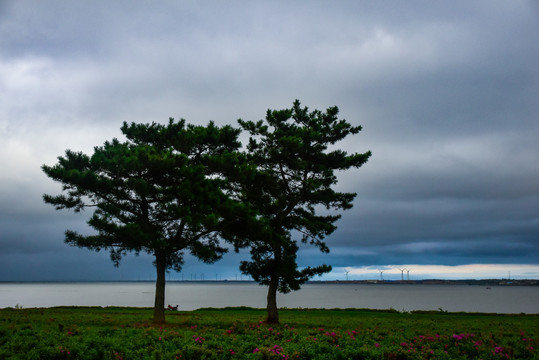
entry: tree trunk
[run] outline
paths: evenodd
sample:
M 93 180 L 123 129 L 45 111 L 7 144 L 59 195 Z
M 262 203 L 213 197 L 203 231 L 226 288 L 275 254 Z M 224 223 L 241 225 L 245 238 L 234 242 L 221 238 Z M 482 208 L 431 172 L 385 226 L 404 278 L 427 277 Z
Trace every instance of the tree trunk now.
M 267 302 L 267 318 L 266 323 L 279 324 L 279 318 L 276 298 L 278 285 L 278 278 L 272 276 L 268 289 Z
M 156 265 L 157 275 L 155 296 L 154 311 L 154 317 L 153 319 L 154 323 L 160 324 L 165 323 L 165 289 L 166 261 L 166 256 L 162 254 L 156 253 Z

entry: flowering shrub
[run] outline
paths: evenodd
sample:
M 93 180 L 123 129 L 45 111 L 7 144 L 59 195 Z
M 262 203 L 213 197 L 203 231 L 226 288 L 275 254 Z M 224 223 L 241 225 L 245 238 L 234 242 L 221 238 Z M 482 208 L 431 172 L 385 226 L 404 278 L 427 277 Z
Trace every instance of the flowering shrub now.
M 282 310 L 281 318 L 287 322 L 282 325 L 267 325 L 259 320 L 265 315 L 263 310 L 208 309 L 191 312 L 178 312 L 167 314 L 167 325 L 155 326 L 149 322 L 151 311 L 147 309 L 53 308 L 47 309 L 0 310 L 0 359 L 14 358 L 37 359 L 112 359 L 117 360 L 142 359 L 362 359 L 539 359 L 537 316 L 442 314 L 407 314 L 353 310 Z

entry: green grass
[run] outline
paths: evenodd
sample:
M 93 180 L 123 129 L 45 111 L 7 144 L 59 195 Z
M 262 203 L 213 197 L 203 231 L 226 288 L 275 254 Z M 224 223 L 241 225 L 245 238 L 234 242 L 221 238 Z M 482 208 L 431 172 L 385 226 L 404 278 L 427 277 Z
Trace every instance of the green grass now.
M 63 307 L 42 309 L 0 309 L 0 359 L 508 359 L 539 359 L 538 347 L 539 315 L 508 315 L 431 312 L 400 313 L 395 311 L 284 309 L 280 311 L 281 325 L 273 326 L 263 323 L 265 310 L 246 308 L 209 309 L 186 312 L 167 312 L 167 325 L 156 326 L 151 323 L 152 309 Z

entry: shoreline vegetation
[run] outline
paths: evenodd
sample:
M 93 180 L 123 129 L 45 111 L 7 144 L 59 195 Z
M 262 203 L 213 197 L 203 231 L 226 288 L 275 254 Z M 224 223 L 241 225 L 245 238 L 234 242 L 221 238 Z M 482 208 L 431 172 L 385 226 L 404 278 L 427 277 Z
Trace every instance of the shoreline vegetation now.
M 53 308 L 0 308 L 0 359 L 243 359 L 538 359 L 539 314 L 529 315 L 450 313 L 442 310 L 401 312 L 394 310 L 342 309 L 280 309 L 281 325 L 264 323 L 265 310 L 245 307 L 223 308 L 205 308 L 192 311 L 166 311 L 166 324 L 158 325 L 152 323 L 153 308 L 104 307 L 57 307 Z

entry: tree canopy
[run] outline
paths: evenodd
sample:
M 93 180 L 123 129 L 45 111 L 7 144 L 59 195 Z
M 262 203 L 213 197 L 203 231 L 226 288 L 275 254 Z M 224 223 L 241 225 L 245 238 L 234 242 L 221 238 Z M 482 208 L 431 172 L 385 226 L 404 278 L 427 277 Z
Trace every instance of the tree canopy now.
M 212 121 L 206 126 L 196 126 L 172 119 L 166 125 L 125 123 L 121 128 L 125 141 L 114 139 L 96 147 L 91 155 L 67 150 L 54 166 L 43 165 L 42 170 L 52 179 L 63 185 L 61 195 L 43 195 L 44 202 L 54 205 L 56 209 L 70 209 L 76 212 L 93 209 L 87 224 L 96 231 L 92 235 L 84 235 L 68 229 L 65 234 L 65 243 L 94 250 L 108 250 L 115 265 L 129 252 L 153 254 L 157 274 L 154 313 L 154 322 L 164 322 L 165 275 L 167 270 L 181 271 L 186 250 L 207 264 L 219 260 L 227 250 L 219 240 L 226 239 L 236 248 L 249 247 L 251 259 L 240 263 L 240 270 L 268 288 L 268 322 L 278 322 L 276 294 L 296 290 L 311 277 L 331 271 L 331 267 L 324 264 L 300 268 L 296 260 L 300 243 L 311 245 L 324 252 L 330 252 L 324 239 L 336 230 L 336 221 L 342 216 L 330 210 L 349 210 L 357 194 L 336 191 L 337 177 L 335 172 L 361 167 L 371 156 L 370 152 L 350 154 L 334 147 L 338 142 L 360 131 L 361 127 L 338 119 L 338 107 L 330 107 L 324 112 L 318 110 L 310 111 L 296 100 L 290 109 L 268 110 L 265 119 L 257 122 L 238 120 L 242 129 L 251 134 L 245 151 L 240 151 L 239 135 L 241 131 L 229 125 L 218 128 Z
M 124 123 L 121 129 L 127 140 L 123 141 L 115 139 L 95 148 L 91 156 L 78 152 L 67 150 L 54 166 L 43 165 L 42 169 L 50 178 L 63 184 L 63 193 L 59 195 L 43 195 L 44 202 L 54 205 L 56 209 L 73 209 L 76 213 L 88 208 L 94 210 L 87 224 L 97 232 L 92 235 L 84 235 L 68 230 L 65 239 L 66 243 L 95 250 L 105 249 L 110 251 L 111 258 L 116 266 L 127 252 L 144 252 L 154 256 L 157 275 L 154 315 L 154 322 L 164 322 L 164 300 L 165 274 L 168 268 L 180 271 L 184 261 L 184 252 L 188 251 L 202 261 L 210 263 L 219 259 L 227 250 L 219 244 L 218 232 L 233 228 L 241 205 L 227 194 L 227 181 L 224 175 L 235 164 L 240 143 L 236 140 L 240 131 L 229 126 L 219 128 L 211 122 L 206 126 L 187 125 L 183 119 L 177 122 L 170 118 L 168 125 Z
M 256 168 L 253 180 L 244 183 L 241 191 L 241 200 L 256 210 L 260 226 L 245 239 L 245 245 L 250 247 L 251 261 L 242 261 L 240 268 L 242 272 L 252 276 L 255 281 L 268 286 L 267 322 L 278 322 L 276 295 L 277 291 L 284 293 L 297 289 L 310 278 L 330 271 L 331 267 L 327 265 L 310 266 L 300 269 L 296 261 L 299 245 L 293 234 L 300 234 L 300 242 L 315 246 L 323 252 L 330 252 L 324 239 L 336 230 L 335 222 L 340 218 L 341 214 L 321 214 L 319 207 L 336 210 L 350 209 L 356 194 L 336 191 L 334 185 L 338 182 L 335 172 L 360 167 L 367 161 L 372 152 L 349 154 L 342 150 L 332 150 L 328 148 L 349 135 L 358 133 L 362 128 L 337 118 L 338 108 L 332 107 L 323 112 L 318 110 L 310 111 L 296 100 L 290 109 L 267 111 L 266 118 L 257 122 L 239 120 L 239 124 L 251 134 L 247 148 L 247 157 Z

